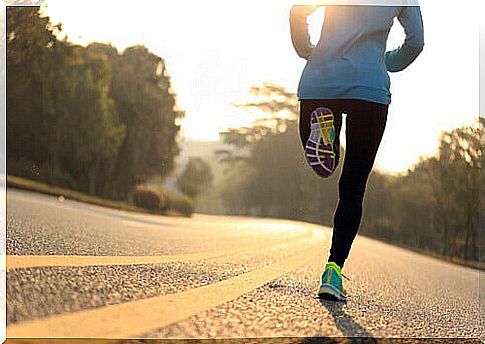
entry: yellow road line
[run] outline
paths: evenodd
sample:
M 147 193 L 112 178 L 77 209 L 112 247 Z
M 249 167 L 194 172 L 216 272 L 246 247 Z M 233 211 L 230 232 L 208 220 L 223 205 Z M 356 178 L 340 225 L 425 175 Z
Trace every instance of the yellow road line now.
M 7 270 L 36 267 L 73 267 L 96 266 L 121 265 L 161 264 L 175 262 L 200 260 L 225 256 L 230 256 L 247 252 L 256 251 L 260 249 L 270 249 L 295 243 L 295 240 L 302 240 L 311 234 L 312 230 L 307 230 L 303 233 L 286 240 L 282 243 L 278 241 L 279 245 L 271 246 L 259 244 L 237 249 L 229 249 L 209 252 L 193 253 L 178 255 L 148 256 L 89 256 L 67 255 L 8 255 L 6 260 Z
M 86 339 L 75 338 L 71 339 L 63 338 L 33 338 L 27 339 L 23 338 L 19 339 L 7 339 L 3 344 L 85 344 L 87 343 Z M 120 344 L 121 340 L 111 339 L 96 339 L 94 344 Z M 133 342 L 136 343 L 138 342 Z
M 83 337 L 130 338 L 168 325 L 232 300 L 259 287 L 304 264 L 321 253 L 322 241 L 325 235 L 319 231 L 314 231 L 313 235 L 308 239 L 308 246 L 289 257 L 279 262 L 238 276 L 227 280 L 177 293 L 83 311 L 57 315 L 42 319 L 7 326 L 7 338 L 36 337 Z

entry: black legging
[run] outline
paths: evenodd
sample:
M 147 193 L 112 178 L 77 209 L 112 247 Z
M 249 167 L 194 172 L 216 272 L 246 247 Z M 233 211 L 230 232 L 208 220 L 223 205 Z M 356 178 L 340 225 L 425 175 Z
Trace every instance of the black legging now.
M 368 177 L 373 166 L 376 154 L 386 125 L 388 106 L 367 101 L 359 100 L 333 99 L 335 100 L 300 100 L 300 121 L 299 125 L 301 140 L 304 148 L 310 133 L 310 115 L 317 107 L 326 107 L 332 110 L 334 114 L 334 124 L 336 131 L 336 136 L 334 147 L 336 154 L 336 165 L 339 161 L 340 133 L 342 121 L 342 114 L 346 113 L 346 147 L 344 163 L 339 182 L 339 201 L 334 217 L 334 226 L 329 261 L 334 261 L 342 268 L 349 254 L 352 243 L 357 233 L 362 217 L 362 204 Z

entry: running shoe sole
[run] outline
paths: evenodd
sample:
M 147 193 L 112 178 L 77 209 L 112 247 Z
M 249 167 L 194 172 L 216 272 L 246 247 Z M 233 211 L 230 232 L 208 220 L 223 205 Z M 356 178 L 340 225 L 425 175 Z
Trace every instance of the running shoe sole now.
M 335 132 L 333 112 L 329 109 L 324 107 L 319 107 L 312 112 L 310 121 L 311 131 L 305 146 L 305 155 L 308 163 L 319 176 L 326 178 L 332 175 L 335 169 L 336 155 L 334 150 Z
M 348 298 L 345 295 L 340 292 L 337 288 L 330 284 L 325 283 L 320 286 L 318 293 L 318 297 L 322 299 L 330 300 L 335 301 L 344 301 Z

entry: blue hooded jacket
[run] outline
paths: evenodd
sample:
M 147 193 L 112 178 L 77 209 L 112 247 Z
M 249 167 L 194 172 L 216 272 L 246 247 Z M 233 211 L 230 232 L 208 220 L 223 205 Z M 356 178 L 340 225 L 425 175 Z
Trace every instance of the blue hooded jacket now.
M 359 99 L 388 105 L 391 101 L 389 72 L 397 72 L 403 70 L 413 62 L 423 49 L 424 44 L 423 25 L 419 6 L 380 6 L 348 5 L 326 6 L 321 36 L 317 45 L 313 47 L 310 42 L 306 20 L 319 6 L 310 6 L 299 5 L 291 7 L 290 22 L 292 42 L 299 56 L 308 60 L 299 81 L 298 92 L 299 99 Z M 386 52 L 386 46 L 388 35 L 396 17 L 405 30 L 406 37 L 402 46 L 392 51 Z

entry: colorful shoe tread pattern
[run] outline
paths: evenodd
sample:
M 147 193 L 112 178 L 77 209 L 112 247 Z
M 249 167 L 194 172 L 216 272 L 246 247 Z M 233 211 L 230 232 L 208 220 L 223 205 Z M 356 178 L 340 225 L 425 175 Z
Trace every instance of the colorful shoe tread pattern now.
M 336 156 L 334 148 L 334 143 L 336 135 L 334 124 L 334 115 L 331 109 L 323 107 L 319 107 L 312 112 L 310 121 L 311 131 L 305 147 L 305 155 L 308 163 L 319 176 L 326 178 L 332 175 L 336 166 Z

